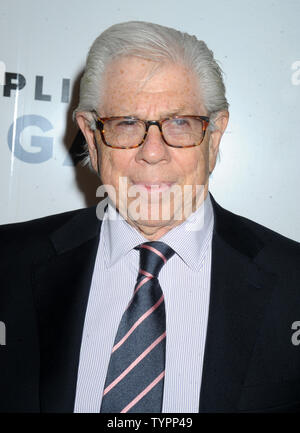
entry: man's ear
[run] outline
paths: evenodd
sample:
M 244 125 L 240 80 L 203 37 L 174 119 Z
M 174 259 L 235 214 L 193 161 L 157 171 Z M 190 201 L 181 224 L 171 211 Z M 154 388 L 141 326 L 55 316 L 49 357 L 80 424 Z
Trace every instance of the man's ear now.
M 224 110 L 224 111 L 219 112 L 217 118 L 214 120 L 215 130 L 210 132 L 209 147 L 209 170 L 210 174 L 214 170 L 221 140 L 222 136 L 226 129 L 228 123 L 229 117 L 229 112 Z
M 97 173 L 98 171 L 98 151 L 95 139 L 95 132 L 91 129 L 90 124 L 90 120 L 88 117 L 87 113 L 83 112 L 79 112 L 77 113 L 76 114 L 76 118 L 78 125 L 82 132 L 88 145 L 89 152 L 92 166 Z

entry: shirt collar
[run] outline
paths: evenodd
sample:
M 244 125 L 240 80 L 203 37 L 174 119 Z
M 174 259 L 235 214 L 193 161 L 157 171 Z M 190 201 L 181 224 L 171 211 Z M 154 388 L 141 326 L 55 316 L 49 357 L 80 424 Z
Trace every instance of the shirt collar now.
M 202 205 L 182 223 L 172 229 L 159 239 L 169 245 L 186 264 L 192 269 L 196 271 L 200 269 L 202 264 L 213 229 L 213 210 L 211 200 L 208 193 L 206 198 Z M 121 259 L 138 245 L 148 240 L 139 233 L 134 227 L 127 223 L 124 219 L 110 203 L 105 214 L 102 225 L 106 262 L 107 267 L 113 266 L 117 261 Z
M 122 217 L 111 203 L 109 203 L 103 219 L 102 227 L 103 231 L 106 262 L 107 267 L 113 266 L 117 261 L 121 259 L 138 245 L 148 240 L 143 236 Z
M 200 270 L 213 231 L 213 224 L 214 218 L 211 200 L 208 193 L 206 198 L 200 207 L 194 212 L 181 224 L 175 227 L 159 239 L 166 243 L 173 249 L 190 268 L 196 271 Z

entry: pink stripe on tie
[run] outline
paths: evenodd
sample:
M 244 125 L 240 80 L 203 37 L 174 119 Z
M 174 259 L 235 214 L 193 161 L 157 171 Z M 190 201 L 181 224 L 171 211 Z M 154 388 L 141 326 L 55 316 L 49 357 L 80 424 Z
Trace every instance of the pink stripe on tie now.
M 153 252 L 162 258 L 165 264 L 167 261 L 166 257 L 160 252 L 160 251 L 153 247 L 148 245 L 141 245 L 142 248 L 145 248 Z
M 140 274 L 144 275 L 150 278 L 154 278 L 152 274 L 148 272 L 141 269 L 140 268 L 139 273 L 142 273 Z
M 143 285 L 151 279 L 150 277 L 147 277 L 140 281 L 140 282 L 136 288 L 135 289 L 131 299 L 127 307 L 127 310 L 133 301 L 135 295 L 142 285 Z
M 105 395 L 121 381 L 132 369 L 156 347 L 166 336 L 166 331 L 159 337 L 141 354 L 120 374 L 110 385 L 106 387 L 103 393 L 103 397 Z
M 123 409 L 122 409 L 120 413 L 126 413 L 139 401 L 148 393 L 149 393 L 154 386 L 162 380 L 165 375 L 165 371 L 164 371 L 152 382 L 134 399 Z
M 130 329 L 118 343 L 113 347 L 112 352 L 112 353 L 120 347 L 127 339 L 138 326 L 154 311 L 156 310 L 163 301 L 164 299 L 164 295 L 162 295 L 158 301 L 147 311 L 138 319 Z

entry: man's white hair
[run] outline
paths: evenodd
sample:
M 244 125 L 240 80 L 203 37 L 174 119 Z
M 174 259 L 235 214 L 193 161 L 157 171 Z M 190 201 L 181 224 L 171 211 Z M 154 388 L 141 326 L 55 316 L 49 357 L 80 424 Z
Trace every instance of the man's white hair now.
M 214 58 L 212 51 L 208 49 L 206 43 L 187 33 L 157 24 L 139 21 L 132 21 L 113 25 L 106 30 L 95 40 L 88 53 L 85 70 L 81 79 L 79 104 L 72 115 L 74 119 L 77 112 L 85 112 L 90 124 L 91 129 L 95 129 L 95 120 L 91 113 L 94 109 L 96 112 L 101 104 L 102 80 L 106 67 L 112 60 L 125 56 L 134 56 L 153 61 L 159 64 L 170 62 L 183 65 L 195 72 L 198 77 L 203 103 L 210 118 L 210 131 L 215 129 L 214 120 L 220 111 L 227 110 L 229 105 L 226 98 L 222 70 Z M 85 157 L 83 163 L 90 163 L 88 150 L 86 145 L 84 155 Z

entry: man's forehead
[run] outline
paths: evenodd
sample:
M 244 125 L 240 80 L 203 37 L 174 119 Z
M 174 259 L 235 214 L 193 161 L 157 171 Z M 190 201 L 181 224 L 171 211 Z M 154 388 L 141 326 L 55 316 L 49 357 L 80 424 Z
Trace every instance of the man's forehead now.
M 153 93 L 162 92 L 167 90 L 179 92 L 185 88 L 198 87 L 195 73 L 185 66 L 171 62 L 165 62 L 161 63 L 134 57 L 127 57 L 113 60 L 107 67 L 104 77 L 103 83 L 105 88 L 111 92 L 116 89 L 118 92 L 130 90 L 136 92 L 142 92 Z M 177 86 L 180 81 L 182 86 Z
M 199 89 L 198 82 L 194 74 L 186 68 L 180 65 L 171 64 L 155 65 L 154 62 L 144 61 L 143 59 L 129 58 L 128 61 L 121 59 L 110 64 L 106 72 L 103 89 L 102 107 L 106 111 L 105 116 L 113 115 L 117 112 L 122 114 L 139 115 L 144 111 L 159 108 L 160 117 L 181 114 L 191 114 L 191 106 L 195 101 L 199 102 Z
M 145 94 L 145 92 L 135 93 L 127 93 L 117 92 L 113 94 L 106 92 L 106 96 L 102 99 L 102 112 L 105 117 L 120 115 L 128 115 L 147 119 L 151 113 L 155 113 L 157 119 L 160 118 L 164 118 L 177 115 L 192 114 L 192 111 L 196 109 L 198 111 L 196 107 L 200 107 L 201 103 L 198 93 L 194 97 L 180 93 L 159 92 L 155 94 Z
M 154 73 L 161 68 L 164 64 L 154 61 L 134 56 L 121 56 L 110 61 L 106 67 L 106 76 L 108 79 L 112 78 L 112 79 L 116 76 L 120 76 L 124 75 L 124 79 L 125 78 L 129 79 L 134 78 L 135 80 L 142 79 L 150 73 Z M 132 73 L 128 77 L 128 72 Z

